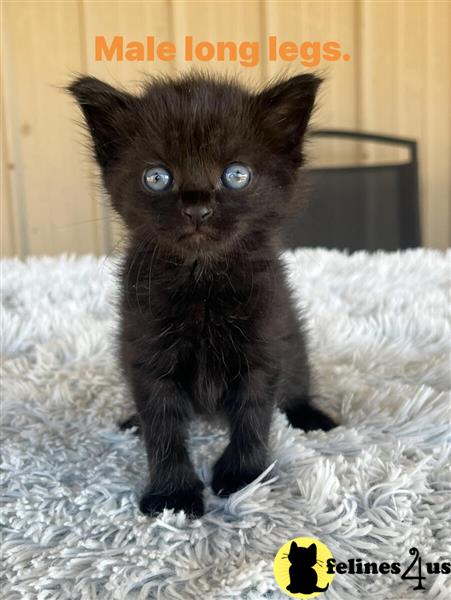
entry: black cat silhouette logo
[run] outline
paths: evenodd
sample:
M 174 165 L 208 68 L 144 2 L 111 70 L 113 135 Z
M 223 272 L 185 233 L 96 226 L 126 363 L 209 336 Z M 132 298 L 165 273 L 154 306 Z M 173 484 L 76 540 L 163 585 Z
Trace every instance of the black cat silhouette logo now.
M 317 554 L 317 548 L 314 542 L 308 548 L 298 547 L 294 540 L 291 544 L 288 559 L 292 565 L 289 567 L 290 583 L 287 587 L 287 590 L 294 594 L 310 595 L 316 592 L 323 592 L 327 590 L 328 584 L 323 588 L 317 588 L 318 574 L 313 567 L 318 563 Z
M 274 576 L 282 591 L 295 598 L 312 598 L 326 591 L 335 576 L 327 572 L 327 560 L 333 557 L 329 549 L 321 541 L 310 538 L 296 538 L 285 543 L 279 550 L 274 561 Z

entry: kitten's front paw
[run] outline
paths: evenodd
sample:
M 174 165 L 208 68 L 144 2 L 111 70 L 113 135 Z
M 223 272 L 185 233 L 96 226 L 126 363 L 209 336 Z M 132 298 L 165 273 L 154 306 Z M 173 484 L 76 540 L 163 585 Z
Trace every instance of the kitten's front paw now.
M 147 515 L 155 515 L 163 511 L 164 508 L 173 509 L 177 511 L 183 510 L 189 517 L 196 518 L 201 517 L 204 513 L 203 492 L 203 485 L 199 482 L 200 485 L 185 489 L 177 490 L 170 494 L 166 495 L 156 492 L 151 489 L 146 490 L 140 500 L 139 505 L 141 512 Z
M 223 455 L 214 466 L 213 471 L 212 488 L 215 494 L 222 497 L 226 497 L 250 483 L 260 475 L 264 468 L 247 467 L 243 466 L 237 469 L 236 462 L 232 462 L 226 455 Z

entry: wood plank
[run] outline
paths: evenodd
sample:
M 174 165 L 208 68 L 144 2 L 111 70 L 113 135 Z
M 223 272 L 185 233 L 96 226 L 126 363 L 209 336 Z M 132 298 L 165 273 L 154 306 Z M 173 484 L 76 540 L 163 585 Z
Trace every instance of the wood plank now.
M 9 183 L 9 172 L 11 165 L 7 157 L 6 148 L 5 123 L 3 118 L 2 119 L 1 161 L 1 169 L 0 173 L 1 185 L 0 220 L 0 257 L 7 257 L 16 255 L 18 251 L 17 248 L 11 193 Z M 2 110 L 2 117 L 3 117 L 3 109 Z
M 82 174 L 80 151 L 72 122 L 76 117 L 76 111 L 70 98 L 62 89 L 71 70 L 81 70 L 80 28 L 77 1 L 58 1 L 51 2 L 14 2 L 5 4 L 6 53 L 11 77 L 5 83 L 8 95 L 6 121 L 16 139 L 20 162 L 15 165 L 14 176 L 21 182 L 30 253 L 39 254 L 66 252 L 95 252 L 98 248 L 97 226 L 94 220 L 96 216 L 88 186 Z
M 0 19 L 2 45 L 1 64 L 1 146 L 1 191 L 2 195 L 1 200 L 2 253 L 24 257 L 28 254 L 28 234 L 26 220 L 26 212 L 24 208 L 24 195 L 21 175 L 21 159 L 17 133 L 13 125 L 16 121 L 15 116 L 16 105 L 14 99 L 12 86 L 6 84 L 13 80 L 12 64 L 9 60 L 7 40 L 7 25 L 6 18 Z
M 360 42 L 359 81 L 360 99 L 360 128 L 371 133 L 394 134 L 398 132 L 399 118 L 399 106 L 405 99 L 399 97 L 399 89 L 398 84 L 400 53 L 398 32 L 399 28 L 399 3 L 387 2 L 374 2 L 370 0 L 364 0 L 360 5 L 360 25 L 361 31 Z M 365 146 L 363 159 L 385 160 L 398 159 L 398 152 L 372 144 Z
M 427 19 L 425 2 L 409 3 L 400 3 L 398 11 L 399 19 L 397 35 L 398 39 L 398 70 L 396 80 L 393 84 L 397 86 L 398 110 L 398 121 L 396 131 L 399 135 L 416 139 L 418 144 L 420 204 L 420 219 L 425 232 L 425 208 L 428 201 L 426 193 L 426 178 L 431 175 L 426 168 L 426 141 L 425 134 L 427 114 L 426 107 L 426 96 L 424 88 L 424 80 L 426 72 L 426 64 L 425 41 L 418 44 L 419 40 L 424 39 L 424 25 Z
M 426 57 L 426 66 L 425 73 L 420 73 L 422 92 L 425 96 L 423 136 L 421 140 L 423 147 L 421 156 L 423 163 L 423 186 L 424 202 L 423 206 L 424 228 L 424 241 L 427 245 L 444 249 L 451 246 L 451 88 L 451 2 L 430 1 L 426 3 L 427 9 L 426 24 L 426 38 L 422 50 Z
M 5 91 L 3 83 L 4 77 L 4 58 L 2 55 L 1 84 L 1 103 L 0 107 L 1 141 L 1 145 L 0 152 L 1 156 L 0 171 L 1 186 L 0 209 L 0 257 L 13 256 L 19 254 L 23 255 L 18 232 L 16 229 L 16 222 L 14 212 L 14 207 L 12 202 L 11 183 L 11 172 L 14 167 L 10 154 L 8 152 L 6 131 L 7 132 L 5 113 Z

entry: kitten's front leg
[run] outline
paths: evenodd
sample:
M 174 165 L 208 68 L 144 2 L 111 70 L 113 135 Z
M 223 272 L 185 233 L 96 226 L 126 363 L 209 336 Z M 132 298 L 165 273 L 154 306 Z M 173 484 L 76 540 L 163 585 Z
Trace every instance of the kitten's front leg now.
M 176 510 L 183 510 L 190 516 L 199 517 L 204 513 L 203 496 L 203 484 L 196 475 L 186 447 L 186 431 L 191 409 L 189 400 L 171 379 L 149 379 L 148 373 L 141 373 L 138 368 L 133 374 L 132 385 L 139 416 L 148 459 L 149 471 L 149 483 L 139 503 L 140 509 L 145 514 L 157 514 L 165 508 L 172 508 Z
M 227 496 L 253 481 L 267 467 L 267 456 L 269 432 L 273 411 L 273 390 L 268 383 L 268 377 L 262 372 L 253 372 L 247 381 L 242 383 L 238 390 L 229 393 L 226 402 L 226 409 L 230 425 L 230 441 L 224 452 L 214 466 L 213 470 L 212 489 L 218 496 Z

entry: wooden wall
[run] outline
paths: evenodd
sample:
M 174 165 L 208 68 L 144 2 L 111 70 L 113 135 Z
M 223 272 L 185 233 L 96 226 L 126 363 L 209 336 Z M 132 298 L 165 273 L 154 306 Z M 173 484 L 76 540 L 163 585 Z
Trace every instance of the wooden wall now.
M 25 1 L 3 1 L 1 19 L 2 30 L 1 111 L 2 132 L 1 181 L 1 250 L 3 255 L 52 254 L 63 252 L 109 252 L 119 235 L 97 183 L 87 151 L 83 147 L 83 134 L 77 123 L 80 115 L 63 89 L 75 72 L 90 73 L 111 82 L 121 82 L 133 87 L 146 71 L 174 72 L 187 67 L 180 56 L 172 63 L 95 62 L 94 45 L 95 35 L 123 35 L 129 40 L 144 40 L 147 34 L 181 43 L 186 34 L 201 40 L 265 41 L 268 35 L 277 35 L 281 41 L 337 40 L 351 56 L 350 62 L 320 63 L 319 68 L 327 77 L 314 125 L 321 127 L 353 128 L 417 138 L 420 146 L 420 177 L 424 244 L 442 249 L 450 245 L 451 219 L 451 113 L 451 1 L 426 0 L 387 1 L 381 0 L 299 1 L 247 0 L 242 2 L 169 0 L 163 1 L 103 1 L 81 0 Z M 228 63 L 209 63 L 207 68 L 240 72 L 245 80 L 258 82 L 283 70 L 291 73 L 304 69 L 300 64 L 261 61 L 255 69 Z

